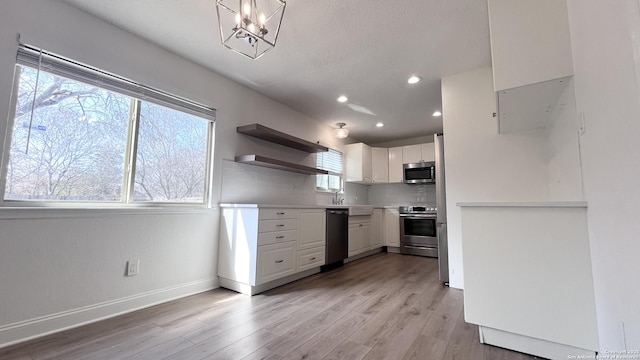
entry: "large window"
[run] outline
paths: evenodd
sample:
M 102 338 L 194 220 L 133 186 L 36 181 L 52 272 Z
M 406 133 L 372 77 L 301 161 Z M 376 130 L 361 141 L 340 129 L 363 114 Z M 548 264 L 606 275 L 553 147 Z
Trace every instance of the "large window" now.
M 5 202 L 17 201 L 40 202 L 103 202 L 126 203 L 140 202 L 185 203 L 206 204 L 208 189 L 215 110 L 141 85 L 119 77 L 22 45 L 18 54 L 13 98 L 12 131 L 5 141 L 10 141 L 10 152 L 3 157 L 5 179 L 3 193 Z
M 317 168 L 329 171 L 329 175 L 316 175 L 316 187 L 318 191 L 330 191 L 335 192 L 343 190 L 342 182 L 343 162 L 343 155 L 341 152 L 331 149 L 327 152 L 317 153 Z

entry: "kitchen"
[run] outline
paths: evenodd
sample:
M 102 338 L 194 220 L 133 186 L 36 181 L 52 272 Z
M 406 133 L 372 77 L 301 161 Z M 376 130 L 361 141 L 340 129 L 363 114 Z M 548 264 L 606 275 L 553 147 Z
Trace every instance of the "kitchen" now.
M 210 210 L 194 211 L 188 217 L 176 210 L 171 214 L 119 212 L 111 210 L 66 210 L 54 215 L 43 210 L 2 209 L 2 274 L 12 274 L 19 268 L 26 271 L 2 280 L 4 310 L 0 324 L 8 342 L 95 319 L 112 314 L 217 286 L 217 264 L 208 254 L 217 254 L 217 247 L 209 239 L 218 237 L 219 227 L 208 220 L 221 217 L 215 205 Z M 315 167 L 315 158 L 238 134 L 236 127 L 257 122 L 303 139 L 341 150 L 344 144 L 333 136 L 332 129 L 293 109 L 212 72 L 65 3 L 41 2 L 35 10 L 16 1 L 3 3 L 1 44 L 2 50 L 0 84 L 11 84 L 15 62 L 16 33 L 22 33 L 24 41 L 51 49 L 67 56 L 219 108 L 214 164 L 212 203 L 331 204 L 332 193 L 316 193 L 314 179 L 236 163 L 234 157 L 253 153 Z M 637 244 L 630 234 L 639 233 L 631 215 L 637 198 L 633 191 L 638 174 L 623 162 L 610 162 L 632 153 L 637 127 L 630 119 L 638 113 L 635 98 L 610 95 L 622 92 L 636 95 L 635 78 L 629 49 L 633 49 L 625 25 L 631 3 L 609 4 L 569 1 L 575 89 L 576 105 L 587 126 L 580 143 L 584 187 L 569 186 L 563 190 L 582 192 L 589 203 L 589 232 L 598 318 L 599 349 L 633 349 L 638 347 L 637 299 L 640 293 L 635 283 Z M 495 120 L 489 115 L 496 110 L 491 69 L 483 69 L 456 77 L 452 72 L 443 81 L 444 133 L 452 147 L 446 158 L 457 160 L 446 168 L 458 191 L 448 194 L 448 210 L 455 211 L 458 202 L 550 200 L 542 195 L 548 189 L 547 172 L 558 174 L 558 169 L 569 169 L 573 178 L 573 168 L 546 166 L 544 136 L 496 136 Z M 411 187 L 401 184 L 363 185 L 346 183 L 345 204 L 399 205 L 429 201 L 432 194 L 397 190 Z M 451 259 L 451 287 L 467 287 L 463 281 L 461 227 L 459 218 L 448 218 Z M 456 89 L 461 93 L 472 86 L 473 92 L 485 94 L 482 101 L 467 96 L 469 104 L 461 116 L 446 93 Z M 136 278 L 123 278 L 121 272 L 125 260 L 133 255 L 141 258 L 141 274 Z M 475 112 L 484 114 L 477 122 L 461 122 L 447 129 L 447 121 L 467 117 Z M 375 140 L 368 145 L 386 148 L 432 142 L 425 138 L 408 143 L 387 145 Z M 10 86 L 2 86 L 2 113 L 9 113 Z M 128 64 L 115 58 L 111 50 L 123 48 L 133 57 Z M 610 190 L 611 178 L 618 179 L 617 190 Z M 562 200 L 575 200 L 583 195 L 571 194 Z M 147 66 L 145 59 L 154 59 L 154 66 Z M 485 194 L 471 191 L 481 187 Z M 172 271 L 179 263 L 181 271 Z M 162 71 L 179 68 L 180 72 Z M 277 46 L 286 48 L 286 41 Z M 386 200 L 399 199 L 395 204 Z

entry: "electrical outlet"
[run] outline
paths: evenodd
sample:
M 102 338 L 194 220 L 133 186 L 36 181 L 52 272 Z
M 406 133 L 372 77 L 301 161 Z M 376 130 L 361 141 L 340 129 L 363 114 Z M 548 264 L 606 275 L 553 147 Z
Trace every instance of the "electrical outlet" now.
M 127 267 L 126 276 L 134 276 L 138 275 L 139 271 L 139 259 L 134 259 L 136 260 L 129 260 L 127 263 Z

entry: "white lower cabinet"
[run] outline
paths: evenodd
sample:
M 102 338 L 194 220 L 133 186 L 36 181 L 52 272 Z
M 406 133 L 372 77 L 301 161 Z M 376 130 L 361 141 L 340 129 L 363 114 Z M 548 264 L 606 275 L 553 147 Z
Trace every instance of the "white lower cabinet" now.
M 383 209 L 374 209 L 371 219 L 371 228 L 369 242 L 369 249 L 379 248 L 383 246 L 383 227 L 384 229 L 383 222 Z
M 280 243 L 260 246 L 258 247 L 257 266 L 257 279 L 256 284 L 262 284 L 294 273 L 296 269 L 296 246 L 295 242 L 288 242 L 284 243 Z
M 325 261 L 325 247 L 323 246 L 302 250 L 298 250 L 298 257 L 297 262 L 298 270 L 301 271 L 306 270 L 314 267 L 318 267 L 324 265 Z
M 222 207 L 222 216 L 220 230 L 218 273 L 221 286 L 251 295 L 320 271 L 325 259 L 325 227 L 326 217 L 324 209 L 259 208 L 255 205 L 233 207 Z
M 399 211 L 396 209 L 385 209 L 383 217 L 384 217 L 384 246 L 400 247 L 400 224 Z
M 369 244 L 371 221 L 371 216 L 354 216 L 349 218 L 348 233 L 348 256 L 350 257 L 364 252 L 369 250 Z

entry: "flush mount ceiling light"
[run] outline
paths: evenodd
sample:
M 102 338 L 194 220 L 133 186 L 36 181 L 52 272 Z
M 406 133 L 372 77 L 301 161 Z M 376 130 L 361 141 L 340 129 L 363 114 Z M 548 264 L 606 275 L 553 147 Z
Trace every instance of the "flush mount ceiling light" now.
M 349 130 L 343 127 L 347 124 L 343 123 L 337 123 L 336 125 L 340 128 L 334 129 L 334 136 L 341 139 L 348 137 L 349 131 Z
M 415 84 L 421 81 L 422 79 L 422 77 L 414 75 L 410 77 L 409 77 L 407 81 L 410 84 Z
M 432 115 L 434 117 L 438 117 L 442 115 L 443 114 L 439 111 L 435 111 Z
M 222 44 L 229 49 L 252 59 L 258 59 L 267 51 L 275 47 L 286 5 L 285 0 L 216 0 L 216 7 Z
M 340 95 L 342 96 L 339 96 L 336 100 L 341 103 L 344 103 L 348 101 L 348 97 L 344 95 Z
M 384 126 L 384 123 L 380 122 L 379 121 L 376 125 L 376 127 L 380 127 L 379 128 Z

